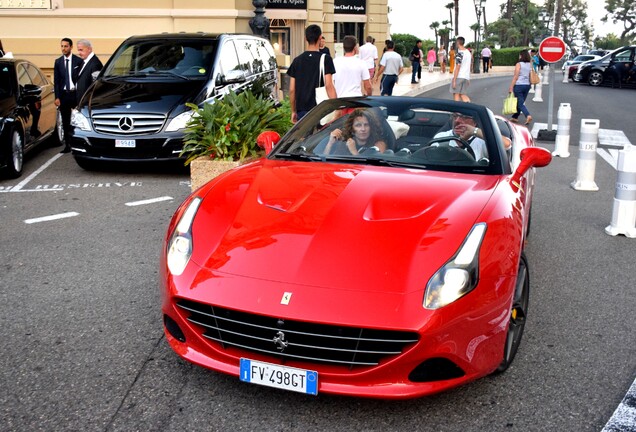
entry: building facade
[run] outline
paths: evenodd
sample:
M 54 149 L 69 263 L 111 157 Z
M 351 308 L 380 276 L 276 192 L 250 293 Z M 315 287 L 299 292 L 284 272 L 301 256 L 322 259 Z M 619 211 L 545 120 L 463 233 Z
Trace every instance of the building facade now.
M 255 7 L 252 0 L 108 0 L 0 0 L 0 37 L 5 51 L 12 52 L 14 56 L 31 60 L 46 71 L 51 71 L 55 58 L 60 55 L 60 38 L 69 37 L 75 41 L 83 38 L 91 40 L 95 53 L 105 62 L 123 40 L 132 35 L 168 32 L 251 33 L 250 21 L 255 15 Z M 293 58 L 305 49 L 304 29 L 307 25 L 316 24 L 321 26 L 328 45 L 333 52 L 339 52 L 341 42 L 345 35 L 353 34 L 363 43 L 366 36 L 371 35 L 377 39 L 376 45 L 381 48 L 388 35 L 388 0 L 267 0 L 265 14 L 270 26 L 270 37 L 277 52 L 279 66 L 288 66 Z

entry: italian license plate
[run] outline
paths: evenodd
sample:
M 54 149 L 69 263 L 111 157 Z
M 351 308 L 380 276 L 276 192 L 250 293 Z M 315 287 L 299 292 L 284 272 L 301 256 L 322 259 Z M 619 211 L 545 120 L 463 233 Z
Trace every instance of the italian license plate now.
M 119 139 L 115 140 L 115 147 L 118 148 L 135 148 L 136 146 L 136 140 L 122 140 Z
M 246 382 L 282 389 L 303 393 L 317 395 L 318 391 L 318 372 L 283 366 L 242 358 L 240 361 L 240 380 Z

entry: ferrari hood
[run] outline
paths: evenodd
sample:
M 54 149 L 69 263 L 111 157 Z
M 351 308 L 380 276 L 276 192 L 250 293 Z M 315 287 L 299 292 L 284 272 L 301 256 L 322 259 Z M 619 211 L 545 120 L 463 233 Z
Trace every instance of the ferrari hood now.
M 367 291 L 407 290 L 411 287 L 422 289 L 426 280 L 457 251 L 497 186 L 499 177 L 380 167 L 321 163 L 285 162 L 264 160 L 223 175 L 199 192 L 206 193 L 193 225 L 193 261 L 208 272 L 301 285 Z

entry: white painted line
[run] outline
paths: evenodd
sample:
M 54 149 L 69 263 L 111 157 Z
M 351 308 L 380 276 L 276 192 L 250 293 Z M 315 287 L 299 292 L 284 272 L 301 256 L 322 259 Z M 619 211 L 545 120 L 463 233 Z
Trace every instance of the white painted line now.
M 610 149 L 608 150 L 600 148 L 597 148 L 597 154 L 603 158 L 606 162 L 616 170 L 617 168 L 618 151 L 614 149 Z
M 601 432 L 615 432 L 619 431 L 624 432 L 631 432 L 636 431 L 636 380 L 635 380 L 621 403 L 617 408 Z
M 629 140 L 626 136 L 622 130 L 599 129 L 598 139 L 600 145 L 623 147 L 631 144 Z
M 68 212 L 66 213 L 62 213 L 60 214 L 41 217 L 24 220 L 25 224 L 30 224 L 48 221 L 50 221 L 78 216 L 80 214 L 76 212 Z
M 125 203 L 126 206 L 134 206 L 150 204 L 165 201 L 172 200 L 173 198 L 169 196 L 163 196 L 165 197 L 161 197 L 150 199 Z
M 58 153 L 45 163 L 37 170 L 23 180 L 17 185 L 10 190 L 17 192 L 29 182 L 43 171 L 49 166 L 56 160 L 64 154 Z

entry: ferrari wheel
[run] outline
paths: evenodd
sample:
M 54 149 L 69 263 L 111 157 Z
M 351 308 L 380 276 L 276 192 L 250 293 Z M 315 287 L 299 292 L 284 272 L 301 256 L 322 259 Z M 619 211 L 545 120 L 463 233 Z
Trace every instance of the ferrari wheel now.
M 496 371 L 498 373 L 504 372 L 510 365 L 513 361 L 521 341 L 526 320 L 529 301 L 529 275 L 527 261 L 523 252 L 520 258 L 518 273 L 510 315 L 510 319 L 503 354 L 503 359 Z
M 16 128 L 13 131 L 11 135 L 10 150 L 10 160 L 6 167 L 6 173 L 9 178 L 18 178 L 22 173 L 24 158 L 24 147 L 23 138 L 20 130 Z

